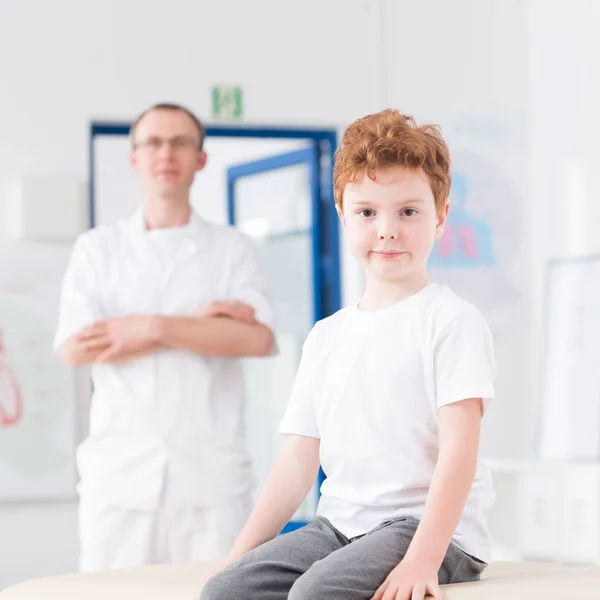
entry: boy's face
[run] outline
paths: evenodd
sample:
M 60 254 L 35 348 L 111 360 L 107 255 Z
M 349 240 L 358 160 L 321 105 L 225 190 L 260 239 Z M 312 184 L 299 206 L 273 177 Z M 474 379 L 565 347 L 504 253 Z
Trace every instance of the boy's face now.
M 366 176 L 345 188 L 343 195 L 343 210 L 337 209 L 343 224 L 351 252 L 365 267 L 368 276 L 387 281 L 406 281 L 426 274 L 426 263 L 435 241 L 442 235 L 448 212 L 448 204 L 439 214 L 436 209 L 434 197 L 426 173 L 421 168 L 393 167 L 377 170 L 375 181 Z

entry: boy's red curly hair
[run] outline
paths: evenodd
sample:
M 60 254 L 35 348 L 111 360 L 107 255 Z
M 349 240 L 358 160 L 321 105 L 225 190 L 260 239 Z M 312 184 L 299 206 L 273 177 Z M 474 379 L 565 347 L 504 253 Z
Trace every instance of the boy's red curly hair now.
M 448 148 L 437 125 L 418 125 L 412 116 L 405 115 L 396 110 L 388 109 L 381 112 L 365 116 L 348 126 L 344 132 L 340 145 L 335 154 L 334 177 L 334 194 L 335 202 L 341 209 L 343 205 L 343 191 L 348 184 L 360 181 L 365 174 L 373 180 L 377 169 L 399 166 L 422 168 L 428 177 L 434 197 L 437 210 L 441 212 L 447 201 L 451 184 L 451 162 Z

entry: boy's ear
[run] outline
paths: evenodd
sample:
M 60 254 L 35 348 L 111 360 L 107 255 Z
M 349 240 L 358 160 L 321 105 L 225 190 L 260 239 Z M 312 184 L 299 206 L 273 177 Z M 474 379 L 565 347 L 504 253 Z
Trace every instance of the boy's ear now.
M 335 205 L 336 211 L 341 222 L 344 227 L 346 226 L 345 218 L 344 217 L 343 212 L 339 205 L 336 203 Z
M 438 213 L 436 228 L 436 233 L 435 238 L 436 240 L 441 238 L 444 232 L 445 226 L 447 221 L 450 205 L 447 199 L 444 206 Z

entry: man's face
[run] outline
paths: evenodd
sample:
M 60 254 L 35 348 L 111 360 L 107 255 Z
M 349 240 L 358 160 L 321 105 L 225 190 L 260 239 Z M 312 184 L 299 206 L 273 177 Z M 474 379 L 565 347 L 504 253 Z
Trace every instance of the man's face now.
M 177 197 L 187 193 L 193 182 L 195 173 L 203 169 L 206 163 L 206 153 L 199 149 L 200 135 L 192 119 L 184 111 L 174 110 L 156 109 L 145 115 L 136 127 L 130 159 L 132 167 L 140 177 L 144 189 L 147 194 L 165 197 Z

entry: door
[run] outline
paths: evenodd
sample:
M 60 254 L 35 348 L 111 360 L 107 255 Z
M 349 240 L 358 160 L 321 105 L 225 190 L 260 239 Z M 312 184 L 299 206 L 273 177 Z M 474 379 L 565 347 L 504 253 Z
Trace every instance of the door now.
M 326 226 L 322 200 L 319 146 L 314 144 L 308 148 L 230 167 L 227 172 L 229 221 L 256 241 L 259 261 L 266 276 L 276 318 L 275 333 L 279 351 L 278 357 L 244 360 L 247 395 L 247 427 L 248 443 L 254 462 L 254 470 L 257 480 L 255 500 L 261 491 L 266 478 L 282 450 L 285 440 L 276 433 L 285 410 L 301 355 L 302 345 L 314 323 L 325 316 L 324 296 L 331 285 L 331 269 L 323 268 L 338 259 L 325 249 L 322 239 Z M 315 516 L 319 481 L 283 531 L 289 531 L 308 523 Z

